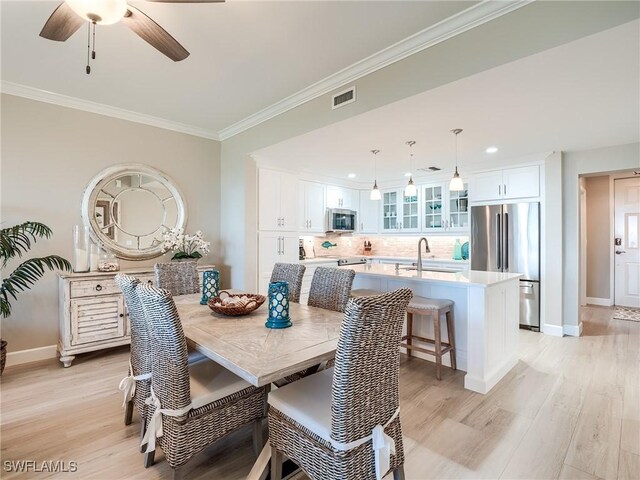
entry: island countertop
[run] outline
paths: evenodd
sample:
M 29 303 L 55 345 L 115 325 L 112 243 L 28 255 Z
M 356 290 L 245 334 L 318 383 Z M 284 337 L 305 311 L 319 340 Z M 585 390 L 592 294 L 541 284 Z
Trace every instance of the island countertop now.
M 358 264 L 356 265 L 347 265 L 340 268 L 348 268 L 355 271 L 356 275 L 371 276 L 381 276 L 389 278 L 420 282 L 445 284 L 463 286 L 465 285 L 486 287 L 520 278 L 523 275 L 516 273 L 490 272 L 470 270 L 466 270 L 457 272 L 448 272 L 430 271 L 425 269 L 421 272 L 404 268 L 396 269 L 394 265 L 384 264 Z

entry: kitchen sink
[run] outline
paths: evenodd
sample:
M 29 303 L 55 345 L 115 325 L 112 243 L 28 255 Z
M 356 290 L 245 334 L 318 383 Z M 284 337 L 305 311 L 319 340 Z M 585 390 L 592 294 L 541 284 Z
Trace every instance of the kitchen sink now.
M 424 267 L 423 266 L 422 271 L 438 272 L 445 273 L 457 273 L 462 271 L 463 270 L 457 269 L 448 268 L 428 267 Z M 399 269 L 404 270 L 413 271 L 417 271 L 417 266 L 413 265 L 411 266 L 400 266 Z

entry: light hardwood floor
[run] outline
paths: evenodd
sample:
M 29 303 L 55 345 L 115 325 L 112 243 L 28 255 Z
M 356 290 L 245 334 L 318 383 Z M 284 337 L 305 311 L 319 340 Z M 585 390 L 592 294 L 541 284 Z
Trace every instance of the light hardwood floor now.
M 486 397 L 463 389 L 463 374 L 444 369 L 442 382 L 435 380 L 434 364 L 417 359 L 403 359 L 401 370 L 401 406 L 408 479 L 640 479 L 640 323 L 611 319 L 611 308 L 589 307 L 583 310 L 584 336 L 557 338 L 521 330 L 520 362 Z M 6 369 L 2 379 L 1 428 L 2 478 L 7 478 L 158 479 L 170 478 L 170 471 L 160 452 L 155 467 L 144 470 L 141 454 L 137 453 L 139 423 L 123 426 L 122 398 L 116 387 L 127 368 L 127 349 L 79 356 L 70 369 L 61 369 L 58 360 Z M 254 461 L 249 430 L 244 430 L 209 448 L 186 466 L 185 479 L 244 479 Z M 79 462 L 77 473 L 59 474 L 9 473 L 5 469 L 7 460 L 62 460 Z

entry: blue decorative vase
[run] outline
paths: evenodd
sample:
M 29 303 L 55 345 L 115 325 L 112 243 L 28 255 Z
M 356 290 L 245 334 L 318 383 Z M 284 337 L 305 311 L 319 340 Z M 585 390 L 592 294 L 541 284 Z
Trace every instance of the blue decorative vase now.
M 462 259 L 464 260 L 468 260 L 469 258 L 469 243 L 468 241 L 464 243 L 463 242 L 461 249 Z
M 269 306 L 268 304 L 269 317 L 265 325 L 267 328 L 278 329 L 287 328 L 292 325 L 289 315 L 289 287 L 288 282 L 271 282 L 269 285 L 268 296 Z
M 207 305 L 210 298 L 219 296 L 219 271 L 215 270 L 208 270 L 203 272 L 203 276 L 202 297 L 200 303 L 202 305 Z

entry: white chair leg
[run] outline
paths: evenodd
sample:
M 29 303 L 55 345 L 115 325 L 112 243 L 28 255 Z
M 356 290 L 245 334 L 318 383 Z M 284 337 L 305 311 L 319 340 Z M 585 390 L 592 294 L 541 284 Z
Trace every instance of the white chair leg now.
M 271 480 L 282 480 L 282 467 L 283 457 L 282 453 L 278 452 L 274 447 L 271 447 Z
M 405 477 L 404 470 L 403 466 L 399 466 L 393 470 L 393 476 L 394 480 L 405 480 Z

